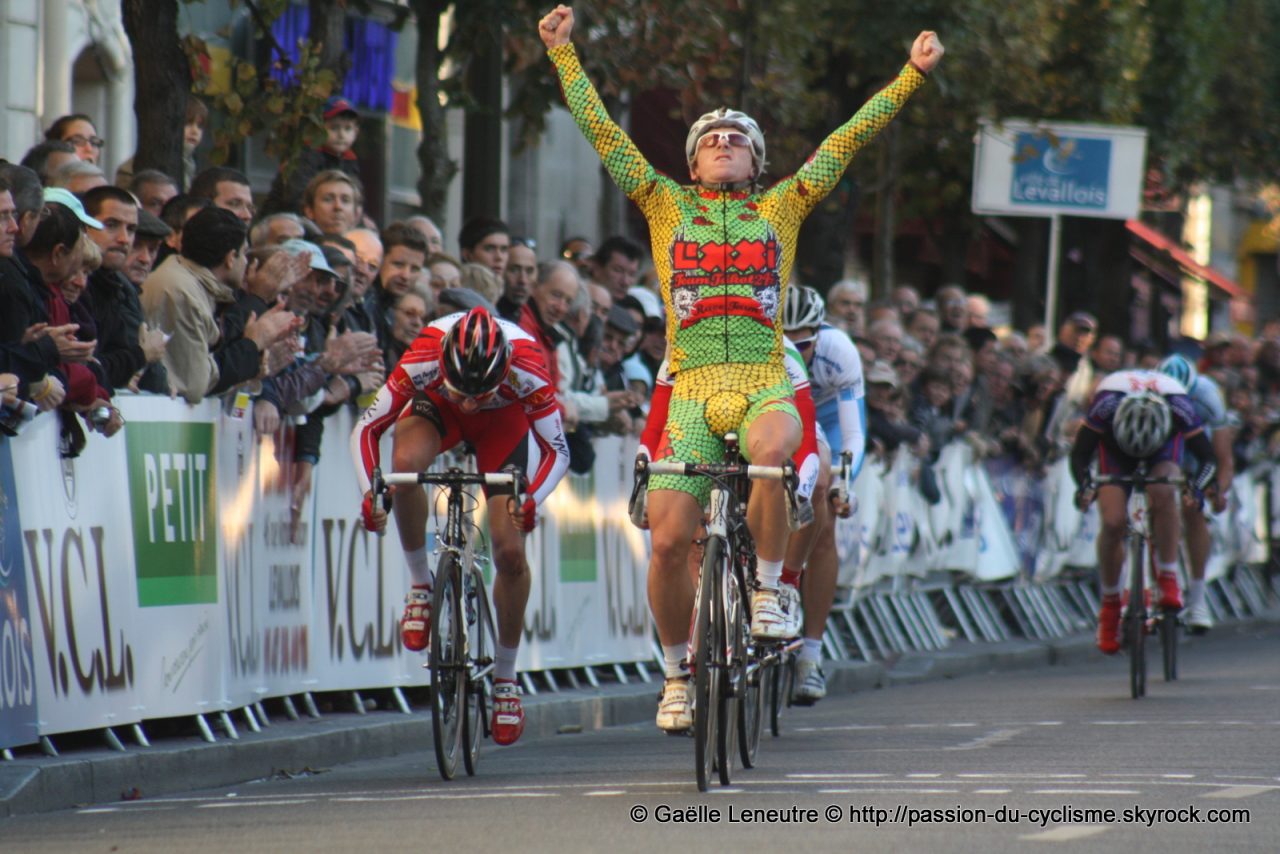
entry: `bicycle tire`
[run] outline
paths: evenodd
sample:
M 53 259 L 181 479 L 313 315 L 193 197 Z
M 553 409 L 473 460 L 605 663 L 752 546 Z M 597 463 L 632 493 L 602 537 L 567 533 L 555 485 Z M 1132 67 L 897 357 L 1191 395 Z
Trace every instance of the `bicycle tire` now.
M 743 697 L 739 701 L 738 729 L 740 754 L 743 768 L 754 768 L 764 727 L 766 696 L 764 677 L 768 667 L 760 667 L 751 675 L 746 677 L 745 690 Z
M 452 780 L 455 776 L 462 745 L 462 720 L 466 699 L 466 680 L 463 674 L 466 666 L 464 629 L 462 625 L 459 567 L 452 554 L 444 554 L 437 570 L 433 595 L 430 656 L 433 740 L 438 769 L 443 779 Z
M 721 669 L 716 661 L 716 649 L 723 650 L 723 617 L 718 568 L 718 553 L 723 544 L 715 537 L 708 540 L 704 554 L 699 582 L 698 602 L 694 639 L 696 643 L 694 685 L 694 713 L 695 771 L 699 791 L 706 792 L 711 780 L 716 754 Z
M 1130 680 L 1131 698 L 1138 699 L 1145 696 L 1146 686 L 1145 638 L 1146 634 L 1145 577 L 1146 568 L 1144 560 L 1143 540 L 1137 537 L 1131 549 L 1130 559 L 1130 596 L 1124 619 L 1125 638 L 1130 660 Z
M 496 648 L 496 633 L 483 577 L 473 565 L 468 572 L 472 582 L 466 592 L 464 607 L 468 616 L 468 668 L 470 674 L 483 669 L 492 661 Z M 492 681 L 486 676 L 475 678 L 469 675 L 466 681 L 466 711 L 463 722 L 464 765 L 468 776 L 475 776 L 478 764 L 480 740 L 488 733 L 487 715 Z
M 725 564 L 722 577 L 725 584 L 723 597 L 725 637 L 721 654 L 722 660 L 720 707 L 718 711 L 719 731 L 717 735 L 717 757 L 719 776 L 722 785 L 730 785 L 735 758 L 741 751 L 739 740 L 739 721 L 740 701 L 745 689 L 746 659 L 746 639 L 749 635 L 749 613 L 746 609 L 745 591 L 738 576 Z
M 779 737 L 781 733 L 780 719 L 781 715 L 783 700 L 781 672 L 781 664 L 776 661 L 771 663 L 766 667 L 763 677 L 764 686 L 763 690 L 767 697 L 769 712 L 769 724 L 771 736 L 775 738 Z
M 1179 626 L 1177 613 L 1171 610 L 1165 610 L 1162 614 L 1160 620 L 1160 629 L 1163 654 L 1164 678 L 1166 682 L 1177 680 L 1177 653 Z

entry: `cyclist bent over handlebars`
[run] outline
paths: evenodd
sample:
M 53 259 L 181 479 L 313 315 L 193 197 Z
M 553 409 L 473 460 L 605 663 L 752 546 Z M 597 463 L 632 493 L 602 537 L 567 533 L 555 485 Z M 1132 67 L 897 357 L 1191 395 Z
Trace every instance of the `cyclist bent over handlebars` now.
M 351 447 L 364 495 L 362 513 L 366 529 L 380 533 L 386 528 L 387 514 L 370 490 L 370 480 L 379 460 L 379 436 L 394 424 L 393 471 L 424 472 L 440 453 L 466 441 L 474 448 L 479 471 L 488 474 L 512 465 L 531 475 L 527 496 L 519 507 L 504 487 L 485 487 L 495 575 L 493 595 L 498 627 L 492 732 L 496 744 L 512 744 L 523 732 L 524 716 L 515 681 L 515 663 L 531 581 L 523 537 L 535 527 L 537 507 L 562 479 L 570 460 L 559 409 L 539 345 L 522 329 L 479 308 L 438 319 L 425 328 L 399 362 L 352 434 Z M 432 574 L 426 546 L 427 495 L 421 486 L 393 488 L 397 527 L 413 582 L 401 623 L 402 642 L 412 651 L 425 649 L 429 639 Z
M 1118 652 L 1121 614 L 1121 574 L 1128 517 L 1127 504 L 1128 486 L 1107 483 L 1094 487 L 1089 476 L 1089 463 L 1097 451 L 1100 475 L 1130 475 L 1142 460 L 1150 466 L 1150 478 L 1177 477 L 1184 445 L 1205 462 L 1191 483 L 1199 496 L 1209 486 L 1216 470 L 1211 447 L 1184 387 L 1166 375 L 1149 371 L 1122 371 L 1109 375 L 1100 383 L 1090 403 L 1084 425 L 1080 428 L 1071 452 L 1071 473 L 1078 487 L 1075 503 L 1083 511 L 1097 498 L 1102 523 L 1097 542 L 1102 600 L 1097 637 L 1098 649 L 1108 655 Z M 1176 572 L 1179 531 L 1178 491 L 1174 485 L 1166 483 L 1147 486 L 1160 604 L 1164 609 L 1181 610 L 1181 597 Z M 1130 572 L 1144 572 L 1144 567 L 1130 567 Z

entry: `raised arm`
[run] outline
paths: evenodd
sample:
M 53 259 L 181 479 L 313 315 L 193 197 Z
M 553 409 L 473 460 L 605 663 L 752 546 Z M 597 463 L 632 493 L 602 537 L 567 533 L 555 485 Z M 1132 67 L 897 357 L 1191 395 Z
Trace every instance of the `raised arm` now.
M 784 198 L 788 205 L 797 205 L 805 215 L 833 189 L 858 151 L 888 125 L 910 96 L 924 83 L 926 74 L 936 67 L 945 51 L 935 33 L 925 30 L 916 39 L 912 46 L 910 59 L 894 80 L 870 98 L 849 120 L 826 139 L 795 174 L 783 180 L 769 191 L 769 195 Z
M 556 69 L 567 106 L 586 139 L 594 148 L 613 179 L 628 197 L 644 207 L 655 181 L 670 181 L 655 171 L 625 132 L 614 122 L 580 64 L 570 39 L 573 23 L 573 13 L 570 7 L 560 5 L 544 17 L 539 25 L 539 32 Z

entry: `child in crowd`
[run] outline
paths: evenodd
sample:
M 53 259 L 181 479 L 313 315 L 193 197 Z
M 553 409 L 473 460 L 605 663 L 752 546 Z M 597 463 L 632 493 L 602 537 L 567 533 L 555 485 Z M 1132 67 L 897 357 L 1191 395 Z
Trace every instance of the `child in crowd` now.
M 349 101 L 336 94 L 327 100 L 322 114 L 326 130 L 326 142 L 318 148 L 304 150 L 292 164 L 283 164 L 273 183 L 271 190 L 261 210 L 262 216 L 283 212 L 299 213 L 303 192 L 310 180 L 322 171 L 339 170 L 361 181 L 359 162 L 353 149 L 359 134 L 359 115 Z

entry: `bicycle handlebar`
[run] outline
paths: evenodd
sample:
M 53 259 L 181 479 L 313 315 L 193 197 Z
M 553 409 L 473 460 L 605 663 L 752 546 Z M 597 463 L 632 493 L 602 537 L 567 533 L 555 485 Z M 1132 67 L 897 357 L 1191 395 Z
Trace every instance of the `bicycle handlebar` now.
M 372 480 L 372 490 L 375 495 L 382 495 L 384 509 L 390 509 L 391 497 L 388 487 L 399 485 L 416 485 L 429 484 L 439 486 L 479 485 L 512 487 L 518 504 L 523 502 L 524 497 L 528 490 L 527 477 L 517 468 L 513 466 L 501 472 L 493 473 L 472 473 L 453 468 L 441 473 L 421 472 L 394 472 L 384 475 L 379 467 L 374 469 Z
M 1102 485 L 1183 485 L 1187 482 L 1183 475 L 1175 475 L 1159 477 L 1152 477 L 1128 475 L 1101 475 L 1092 479 L 1089 485 L 1095 486 Z
M 660 461 L 643 463 L 643 472 L 652 475 L 674 475 L 689 476 L 700 475 L 714 477 L 744 475 L 753 479 L 763 479 L 785 481 L 794 474 L 794 468 L 789 465 L 779 467 L 775 466 L 762 466 L 747 464 L 726 464 L 722 463 L 708 464 Z M 637 469 L 641 470 L 641 465 L 637 464 Z

